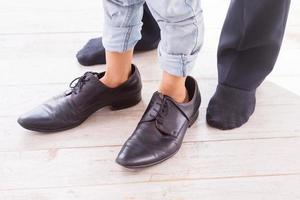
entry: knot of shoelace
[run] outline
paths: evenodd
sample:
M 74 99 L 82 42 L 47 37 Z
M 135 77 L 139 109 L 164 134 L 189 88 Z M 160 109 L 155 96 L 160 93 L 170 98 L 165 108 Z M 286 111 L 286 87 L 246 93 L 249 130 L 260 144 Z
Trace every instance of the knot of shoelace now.
M 167 115 L 168 111 L 168 107 L 167 104 L 166 99 L 163 99 L 162 102 L 157 102 L 153 103 L 152 108 L 150 112 L 150 116 L 156 119 L 157 121 L 157 123 L 162 124 L 163 122 L 163 117 Z
M 69 86 L 71 89 L 72 93 L 77 94 L 85 84 L 87 82 L 91 79 L 86 77 L 88 76 L 86 75 L 91 74 L 95 75 L 98 73 L 94 72 L 87 72 L 82 76 L 78 77 L 71 81 L 71 84 L 70 82 Z

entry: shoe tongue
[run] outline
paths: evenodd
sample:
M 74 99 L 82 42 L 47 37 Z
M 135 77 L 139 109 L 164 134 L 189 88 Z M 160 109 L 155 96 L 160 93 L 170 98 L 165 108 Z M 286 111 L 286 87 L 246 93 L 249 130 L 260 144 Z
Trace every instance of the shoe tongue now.
M 98 78 L 97 74 L 91 73 L 93 72 L 86 72 L 86 77 L 92 79 L 98 79 Z
M 71 84 L 74 84 L 71 86 L 70 84 L 71 89 L 67 90 L 65 93 L 65 95 L 69 95 L 73 93 L 73 91 L 77 91 L 82 89 L 83 85 L 87 84 L 92 85 L 90 84 L 94 85 L 98 82 L 100 82 L 98 77 L 97 74 L 96 74 L 92 72 L 86 72 L 83 76 L 78 78 L 77 82 L 74 82 L 74 79 Z M 82 80 L 81 79 L 84 75 L 84 77 L 85 80 Z M 85 83 L 78 83 L 80 82 L 84 82 Z M 84 81 L 88 79 L 88 81 Z
M 89 82 L 96 83 L 100 82 L 98 77 L 97 74 L 93 74 L 92 72 L 87 72 L 86 74 L 86 78 L 89 79 Z
M 152 96 L 151 101 L 158 101 L 156 100 L 160 101 L 158 100 L 162 101 L 164 97 L 164 96 L 161 92 L 157 91 L 155 92 L 154 92 Z

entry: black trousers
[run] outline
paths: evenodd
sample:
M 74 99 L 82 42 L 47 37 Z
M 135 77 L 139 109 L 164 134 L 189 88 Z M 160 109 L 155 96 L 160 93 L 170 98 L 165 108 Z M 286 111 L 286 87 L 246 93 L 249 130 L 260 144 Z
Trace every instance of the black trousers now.
M 218 53 L 218 78 L 219 84 L 245 90 L 255 90 L 272 70 L 275 64 L 281 46 L 285 28 L 290 4 L 290 0 L 231 0 L 230 6 L 223 26 L 219 42 Z

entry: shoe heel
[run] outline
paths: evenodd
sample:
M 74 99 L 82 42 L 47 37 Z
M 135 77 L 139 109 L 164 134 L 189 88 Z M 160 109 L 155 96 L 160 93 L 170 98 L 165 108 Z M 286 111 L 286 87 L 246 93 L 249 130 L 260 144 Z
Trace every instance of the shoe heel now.
M 188 128 L 189 127 L 190 128 L 194 123 L 197 119 L 199 115 L 199 109 L 191 118 L 189 124 Z
M 126 99 L 116 103 L 113 103 L 110 108 L 110 109 L 114 111 L 117 110 L 125 109 L 136 105 L 137 104 L 141 101 L 141 96 L 140 94 L 134 97 L 135 98 Z

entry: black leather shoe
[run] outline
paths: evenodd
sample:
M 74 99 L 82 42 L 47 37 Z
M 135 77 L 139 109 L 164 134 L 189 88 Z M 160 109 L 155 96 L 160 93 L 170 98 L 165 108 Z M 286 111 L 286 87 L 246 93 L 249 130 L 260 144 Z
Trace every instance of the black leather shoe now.
M 145 2 L 144 7 L 144 12 L 142 20 L 143 24 L 141 32 L 142 38 L 137 43 L 134 49 L 136 51 L 147 51 L 151 50 L 156 49 L 160 41 L 160 29 L 156 21 L 153 17 Z M 79 63 L 84 66 L 90 66 L 98 64 L 104 64 L 106 63 L 105 54 L 105 50 L 103 46 L 102 40 L 101 36 L 100 38 L 94 38 L 89 40 L 84 46 L 77 54 L 76 56 Z
M 187 77 L 186 82 L 186 86 L 190 98 L 189 102 L 180 104 L 175 102 L 173 99 L 158 92 L 154 93 L 150 102 L 136 129 L 123 146 L 116 160 L 117 163 L 127 168 L 138 168 L 151 166 L 159 163 L 171 157 L 179 150 L 188 127 L 189 127 L 194 123 L 198 116 L 201 99 L 196 81 L 191 77 Z
M 140 102 L 141 98 L 141 91 L 142 85 L 140 75 L 138 69 L 132 64 L 132 73 L 128 80 L 117 88 L 109 88 L 99 81 L 99 80 L 105 73 L 86 72 L 84 75 L 72 81 L 70 85 L 71 89 L 66 92 L 47 101 L 43 104 L 28 112 L 19 117 L 18 122 L 24 128 L 35 131 L 44 132 L 53 132 L 66 130 L 77 126 L 87 119 L 94 112 L 106 106 L 110 106 L 112 110 L 117 110 L 133 106 Z M 72 85 L 76 80 L 76 84 Z

